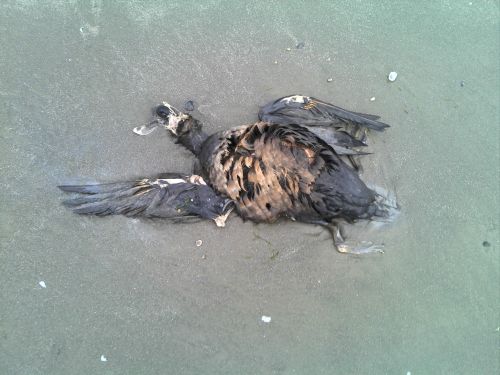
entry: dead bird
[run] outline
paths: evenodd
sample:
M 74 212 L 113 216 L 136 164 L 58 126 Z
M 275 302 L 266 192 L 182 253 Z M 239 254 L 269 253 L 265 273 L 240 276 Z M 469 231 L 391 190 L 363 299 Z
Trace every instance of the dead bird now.
M 340 235 L 339 224 L 343 222 L 353 223 L 359 220 L 373 220 L 388 221 L 397 213 L 398 207 L 394 200 L 367 187 L 359 176 L 354 156 L 367 154 L 356 149 L 365 146 L 367 129 L 381 131 L 389 127 L 376 116 L 348 111 L 312 97 L 294 95 L 278 99 L 261 108 L 258 122 L 209 135 L 204 132 L 200 121 L 165 102 L 156 108 L 156 118 L 148 125 L 135 128 L 134 132 L 141 135 L 149 134 L 158 126 L 163 126 L 171 132 L 176 141 L 191 151 L 197 158 L 193 175 L 187 176 L 176 175 L 169 179 L 160 178 L 104 185 L 60 186 L 61 190 L 79 193 L 78 197 L 65 201 L 76 213 L 102 215 L 119 214 L 173 218 L 196 216 L 215 220 L 222 227 L 233 207 L 244 220 L 272 223 L 282 218 L 323 226 L 331 230 L 337 251 L 357 254 L 381 251 L 381 247 L 368 243 L 351 246 Z

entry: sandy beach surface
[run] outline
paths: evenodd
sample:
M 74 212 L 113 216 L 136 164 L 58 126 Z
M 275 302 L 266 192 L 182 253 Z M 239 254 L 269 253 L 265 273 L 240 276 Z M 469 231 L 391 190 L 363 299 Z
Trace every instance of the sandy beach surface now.
M 496 1 L 257 1 L 149 1 L 6 1 L 0 3 L 0 374 L 72 374 L 495 374 L 499 372 L 499 180 L 499 44 L 499 7 Z M 259 226 L 232 216 L 225 229 L 208 222 L 185 224 L 120 217 L 81 217 L 60 205 L 65 195 L 56 188 L 57 184 L 107 182 L 155 175 L 160 172 L 189 172 L 194 158 L 162 130 L 144 138 L 133 134 L 132 128 L 150 120 L 152 108 L 164 99 L 181 108 L 186 99 L 196 101 L 196 115 L 209 133 L 255 121 L 259 106 L 275 98 L 296 93 L 316 97 L 356 111 L 377 114 L 393 127 L 369 138 L 371 154 L 363 159 L 363 180 L 394 192 L 402 209 L 396 222 L 380 227 L 361 223 L 348 228 L 349 239 L 385 244 L 385 253 L 368 256 L 346 256 L 334 251 L 330 234 L 319 227 L 290 222 Z M 386 79 L 390 71 L 399 73 L 395 83 Z

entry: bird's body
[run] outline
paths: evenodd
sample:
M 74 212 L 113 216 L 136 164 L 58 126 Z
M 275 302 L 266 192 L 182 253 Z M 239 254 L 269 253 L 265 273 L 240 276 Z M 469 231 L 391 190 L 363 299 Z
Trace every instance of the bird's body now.
M 166 102 L 155 110 L 159 118 L 154 122 L 163 125 L 172 132 L 177 141 L 194 153 L 197 159 L 195 173 L 204 179 L 186 176 L 175 184 L 149 179 L 130 190 L 117 190 L 120 194 L 92 195 L 97 188 L 79 187 L 61 187 L 65 190 L 88 195 L 67 201 L 78 213 L 95 214 L 109 214 L 122 213 L 136 216 L 154 212 L 159 216 L 169 217 L 193 215 L 214 219 L 220 227 L 231 210 L 231 202 L 243 219 L 259 222 L 273 222 L 280 218 L 287 218 L 302 222 L 330 226 L 342 221 L 352 222 L 362 219 L 388 219 L 397 206 L 366 186 L 359 176 L 352 155 L 364 155 L 355 148 L 365 146 L 366 129 L 382 130 L 389 125 L 377 121 L 378 117 L 348 111 L 313 98 L 295 95 L 279 99 L 262 108 L 259 114 L 260 121 L 253 124 L 238 126 L 209 136 L 202 131 L 201 123 L 191 116 L 182 113 Z M 143 135 L 152 132 L 151 126 L 133 129 L 137 133 Z M 196 197 L 196 207 L 190 208 L 190 194 Z M 344 156 L 350 158 L 351 167 L 343 160 Z M 204 197 L 206 204 L 200 203 L 200 196 Z M 186 205 L 178 207 L 182 199 Z
M 250 125 L 237 127 L 211 136 L 203 143 L 198 158 L 202 167 L 202 174 L 214 189 L 235 202 L 238 212 L 242 218 L 258 222 L 272 222 L 279 218 L 284 217 L 305 222 L 328 222 L 342 218 L 348 221 L 364 218 L 370 218 L 375 212 L 375 208 L 370 205 L 375 202 L 375 194 L 365 185 L 354 171 L 337 155 L 333 149 L 309 130 L 298 125 L 286 125 L 258 122 Z

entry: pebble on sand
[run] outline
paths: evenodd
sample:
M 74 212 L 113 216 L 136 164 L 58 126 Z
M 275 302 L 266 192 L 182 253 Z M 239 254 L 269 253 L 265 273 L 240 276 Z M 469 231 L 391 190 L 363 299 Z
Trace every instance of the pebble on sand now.
M 190 100 L 186 102 L 185 101 L 184 108 L 187 111 L 194 111 L 195 109 L 195 102 L 191 100 Z
M 100 358 L 101 362 L 107 362 L 107 360 L 106 356 L 103 355 L 102 354 Z
M 372 102 L 376 100 L 376 98 L 375 97 L 371 97 L 370 100 L 371 102 L 372 100 Z
M 305 46 L 305 42 L 300 42 L 296 45 L 296 49 L 303 49 Z
M 333 80 L 333 78 L 329 78 L 328 77 L 327 82 L 332 82 Z

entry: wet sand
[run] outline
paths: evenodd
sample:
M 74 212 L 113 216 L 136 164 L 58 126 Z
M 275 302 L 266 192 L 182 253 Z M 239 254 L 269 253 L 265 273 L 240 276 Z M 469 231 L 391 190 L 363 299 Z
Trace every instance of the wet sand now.
M 182 2 L 136 4 L 95 1 L 87 3 L 55 1 L 48 6 L 29 1 L 4 1 L 0 6 L 0 164 L 1 172 L 0 261 L 0 373 L 5 374 L 411 374 L 489 374 L 498 373 L 499 229 L 499 8 L 493 1 L 420 4 L 409 2 L 284 2 L 238 5 L 231 2 L 207 1 L 195 6 Z M 258 107 L 273 99 L 295 93 L 311 95 L 355 111 L 378 114 L 393 127 L 381 134 L 370 134 L 370 155 L 363 160 L 363 180 L 394 191 L 403 210 L 395 223 L 378 229 L 362 224 L 349 228 L 349 238 L 385 244 L 385 254 L 365 257 L 340 255 L 333 249 L 330 234 L 318 227 L 289 222 L 267 225 L 244 223 L 234 215 L 223 230 L 208 222 L 184 224 L 119 217 L 101 218 L 76 216 L 60 205 L 64 195 L 55 187 L 63 182 L 108 182 L 170 171 L 190 171 L 193 158 L 161 130 L 146 138 L 133 135 L 132 128 L 149 121 L 152 107 L 164 99 L 179 107 L 190 98 L 198 103 L 196 114 L 209 133 L 256 120 Z M 387 74 L 394 69 L 399 75 L 394 83 L 387 82 Z M 260 320 L 263 315 L 273 318 L 267 325 Z

